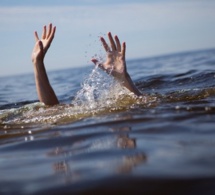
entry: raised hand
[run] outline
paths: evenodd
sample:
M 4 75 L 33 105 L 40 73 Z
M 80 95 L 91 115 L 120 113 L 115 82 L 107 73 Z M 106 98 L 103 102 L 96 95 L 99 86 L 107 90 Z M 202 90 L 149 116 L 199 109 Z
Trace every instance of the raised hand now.
M 53 27 L 52 24 L 49 24 L 48 29 L 45 25 L 43 28 L 43 32 L 42 33 L 41 40 L 39 37 L 37 31 L 34 32 L 35 40 L 35 45 L 33 49 L 32 56 L 32 62 L 37 63 L 35 62 L 42 61 L 43 61 L 46 53 L 51 44 L 55 34 L 56 28 L 57 27 Z
M 110 42 L 110 47 L 106 42 L 105 40 L 102 36 L 100 39 L 102 43 L 107 55 L 106 57 L 106 61 L 103 63 L 99 63 L 97 59 L 92 59 L 92 62 L 97 65 L 98 64 L 100 68 L 107 72 L 107 73 L 112 75 L 114 78 L 119 79 L 124 79 L 121 77 L 125 77 L 126 71 L 126 64 L 125 57 L 126 45 L 124 41 L 122 45 L 121 45 L 119 40 L 117 36 L 114 36 L 114 39 L 113 38 L 110 32 L 107 34 Z
M 43 30 L 41 39 L 40 40 L 37 33 L 36 30 L 34 34 L 35 38 L 35 45 L 33 49 L 32 56 L 32 61 L 34 65 L 34 71 L 36 86 L 38 97 L 40 101 L 47 105 L 54 105 L 59 103 L 59 102 L 56 95 L 49 82 L 44 63 L 44 58 L 47 51 L 50 46 L 55 34 L 56 28 L 57 27 L 52 27 L 52 24 L 49 24 L 48 28 L 48 30 L 46 26 L 43 27 Z
M 125 87 L 135 94 L 136 95 L 142 95 L 138 89 L 137 89 L 129 75 L 126 68 L 126 61 L 125 56 L 126 48 L 126 44 L 124 41 L 121 46 L 121 44 L 117 36 L 114 36 L 114 40 L 110 32 L 107 34 L 108 36 L 110 44 L 110 47 L 102 36 L 100 39 L 107 54 L 106 56 L 106 60 L 104 63 L 100 63 L 97 59 L 93 58 L 91 61 L 96 65 L 97 65 L 102 69 L 112 76 L 121 83 L 121 85 Z

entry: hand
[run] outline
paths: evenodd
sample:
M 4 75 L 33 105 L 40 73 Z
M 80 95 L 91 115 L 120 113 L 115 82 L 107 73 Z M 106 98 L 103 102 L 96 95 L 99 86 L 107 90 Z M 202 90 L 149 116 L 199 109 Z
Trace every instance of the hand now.
M 43 27 L 43 31 L 41 39 L 39 39 L 37 32 L 36 30 L 34 34 L 35 38 L 35 42 L 36 41 L 35 45 L 33 49 L 32 56 L 32 62 L 35 63 L 39 61 L 41 62 L 41 61 L 43 62 L 45 55 L 47 51 L 51 44 L 55 34 L 56 28 L 57 27 L 52 27 L 52 24 L 49 24 L 48 28 L 48 30 L 46 26 Z
M 114 37 L 114 40 L 113 38 L 110 32 L 109 31 L 108 36 L 110 43 L 110 47 L 106 42 L 105 40 L 102 36 L 100 39 L 107 54 L 106 60 L 104 63 L 100 63 L 97 59 L 93 58 L 91 61 L 109 74 L 111 74 L 115 79 L 119 81 L 121 85 L 125 87 L 136 95 L 142 95 L 141 93 L 136 87 L 127 71 L 126 64 L 125 54 L 126 50 L 126 45 L 124 41 L 121 45 L 117 36 Z
M 126 62 L 125 57 L 126 45 L 124 41 L 122 45 L 121 45 L 119 40 L 117 36 L 114 36 L 114 40 L 110 32 L 107 34 L 110 42 L 110 46 L 108 45 L 103 37 L 100 38 L 101 41 L 105 50 L 107 53 L 106 61 L 103 63 L 99 63 L 97 59 L 93 58 L 91 61 L 96 65 L 98 64 L 100 68 L 107 72 L 107 73 L 112 75 L 115 78 L 119 80 L 124 80 L 127 72 L 126 67 Z M 114 41 L 115 38 L 115 43 Z

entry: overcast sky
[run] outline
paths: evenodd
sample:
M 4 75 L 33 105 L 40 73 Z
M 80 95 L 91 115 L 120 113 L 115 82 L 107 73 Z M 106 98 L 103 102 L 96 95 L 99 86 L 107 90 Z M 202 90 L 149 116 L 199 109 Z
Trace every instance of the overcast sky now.
M 1 59 L 0 66 L 0 76 L 33 72 L 33 67 L 31 61 L 31 52 L 34 45 L 34 40 L 33 33 L 35 29 L 41 34 L 42 27 L 46 24 L 52 23 L 57 26 L 56 36 L 50 49 L 46 57 L 45 63 L 48 70 L 53 70 L 71 67 L 75 67 L 91 65 L 90 60 L 95 54 L 102 55 L 103 51 L 98 37 L 105 34 L 109 31 L 118 35 L 121 41 L 126 41 L 127 45 L 127 59 L 141 58 L 186 51 L 210 48 L 215 48 L 215 0 L 182 0 L 178 1 L 174 0 L 110 0 L 106 1 L 96 0 L 49 0 L 43 1 L 23 0 L 19 1 L 15 0 L 0 0 L 0 55 Z

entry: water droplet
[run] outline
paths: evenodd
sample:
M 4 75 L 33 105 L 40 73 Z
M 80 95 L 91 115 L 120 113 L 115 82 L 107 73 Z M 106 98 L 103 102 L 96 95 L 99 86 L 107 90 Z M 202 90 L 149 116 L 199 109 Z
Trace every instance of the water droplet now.
M 206 112 L 207 111 L 210 111 L 212 109 L 209 107 L 205 107 Z
M 175 109 L 178 110 L 181 108 L 178 106 L 176 106 Z

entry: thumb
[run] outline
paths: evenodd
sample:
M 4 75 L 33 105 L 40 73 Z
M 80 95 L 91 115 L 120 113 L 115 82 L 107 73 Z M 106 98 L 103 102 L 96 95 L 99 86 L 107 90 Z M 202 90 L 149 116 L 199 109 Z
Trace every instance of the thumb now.
M 93 65 L 97 66 L 101 69 L 105 71 L 106 71 L 105 67 L 103 66 L 105 65 L 100 62 L 98 62 L 100 61 L 94 58 L 91 59 L 91 61 L 95 64 Z
M 38 42 L 40 50 L 42 53 L 43 51 L 43 45 L 42 41 L 40 41 Z
M 91 59 L 91 60 L 94 64 L 94 65 L 99 67 L 102 68 L 103 68 L 103 64 L 100 62 L 98 62 L 100 61 L 94 58 Z
M 98 60 L 94 58 L 90 60 L 96 65 L 98 65 Z

